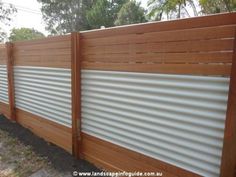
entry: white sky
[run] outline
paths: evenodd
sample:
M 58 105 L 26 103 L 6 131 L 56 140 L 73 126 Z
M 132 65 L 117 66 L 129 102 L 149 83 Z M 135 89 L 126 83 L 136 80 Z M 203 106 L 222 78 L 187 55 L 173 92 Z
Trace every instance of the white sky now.
M 38 0 L 2 0 L 2 2 L 8 4 L 8 3 L 13 4 L 14 4 L 17 9 L 17 13 L 14 15 L 13 19 L 10 23 L 10 25 L 9 27 L 5 27 L 6 32 L 9 32 L 13 28 L 19 28 L 24 27 L 38 29 L 36 30 L 43 32 L 44 34 L 48 34 L 47 33 L 45 29 L 45 24 L 43 23 L 42 16 L 40 9 L 40 4 L 36 1 Z
M 45 29 L 45 25 L 43 21 L 42 16 L 40 9 L 41 5 L 36 1 L 38 0 L 2 0 L 3 3 L 7 4 L 11 3 L 9 4 L 14 4 L 18 11 L 11 22 L 10 21 L 10 26 L 6 27 L 4 27 L 5 31 L 9 34 L 11 29 L 14 28 L 20 28 L 22 27 L 33 28 L 47 35 L 48 33 Z M 146 5 L 148 0 L 137 0 L 142 2 L 142 6 L 146 7 Z

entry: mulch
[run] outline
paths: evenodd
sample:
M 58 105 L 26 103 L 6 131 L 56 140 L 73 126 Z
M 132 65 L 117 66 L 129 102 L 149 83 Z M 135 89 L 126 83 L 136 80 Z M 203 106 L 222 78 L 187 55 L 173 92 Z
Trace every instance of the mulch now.
M 63 172 L 67 171 L 72 172 L 75 170 L 82 172 L 101 172 L 101 170 L 97 168 L 92 164 L 86 161 L 81 159 L 79 160 L 75 159 L 71 154 L 61 148 L 57 146 L 47 142 L 43 139 L 39 137 L 34 134 L 29 130 L 23 127 L 19 124 L 18 123 L 14 123 L 9 120 L 2 115 L 0 115 L 0 129 L 4 131 L 9 133 L 9 135 L 13 137 L 18 139 L 20 141 L 25 145 L 30 145 L 35 153 L 41 157 L 46 157 L 53 167 L 57 170 Z

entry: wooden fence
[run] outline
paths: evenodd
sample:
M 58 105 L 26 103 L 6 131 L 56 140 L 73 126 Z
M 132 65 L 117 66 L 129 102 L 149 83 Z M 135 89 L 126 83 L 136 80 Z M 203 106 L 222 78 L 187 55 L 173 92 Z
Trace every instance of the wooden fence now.
M 231 177 L 235 174 L 236 160 L 236 42 L 236 13 L 229 13 L 209 16 L 163 22 L 157 22 L 81 32 L 68 35 L 30 41 L 9 43 L 0 46 L 0 102 L 0 112 L 10 119 L 19 123 L 38 135 L 70 152 L 77 157 L 83 158 L 107 170 L 118 171 L 149 171 L 162 172 L 164 176 L 212 176 Z

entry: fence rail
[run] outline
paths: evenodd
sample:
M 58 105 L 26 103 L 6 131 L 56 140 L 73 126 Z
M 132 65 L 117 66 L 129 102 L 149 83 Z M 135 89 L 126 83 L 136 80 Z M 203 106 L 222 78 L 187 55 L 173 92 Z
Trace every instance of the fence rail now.
M 229 13 L 195 18 L 126 26 L 99 30 L 85 31 L 68 35 L 30 41 L 9 43 L 5 45 L 0 45 L 0 113 L 28 128 L 36 134 L 72 153 L 74 156 L 86 159 L 107 170 L 126 171 L 162 171 L 164 176 L 213 176 L 230 177 L 234 175 L 236 163 L 236 91 L 236 20 L 236 13 Z

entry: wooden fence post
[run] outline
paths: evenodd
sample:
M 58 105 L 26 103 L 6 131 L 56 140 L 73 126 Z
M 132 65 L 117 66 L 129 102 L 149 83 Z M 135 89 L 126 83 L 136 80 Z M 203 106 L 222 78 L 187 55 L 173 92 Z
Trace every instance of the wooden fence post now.
M 234 50 L 233 54 L 232 63 L 231 75 L 229 92 L 228 99 L 227 113 L 226 116 L 225 131 L 223 149 L 222 155 L 221 166 L 221 177 L 232 177 L 236 176 L 236 171 L 235 173 L 236 167 L 236 29 L 235 27 L 234 47 L 233 51 Z
M 7 54 L 7 66 L 8 88 L 9 105 L 10 109 L 10 118 L 12 121 L 16 121 L 15 108 L 15 102 L 14 85 L 14 73 L 13 69 L 14 65 L 13 52 L 13 43 L 8 42 L 7 44 L 6 42 Z
M 74 33 L 71 33 L 71 69 L 72 77 L 71 81 L 72 87 L 72 152 L 75 157 L 78 158 L 80 153 L 79 146 L 81 139 L 81 100 L 80 102 L 81 96 L 81 73 L 80 54 L 80 45 L 79 41 L 80 41 L 79 33 L 76 32 L 72 32 Z

